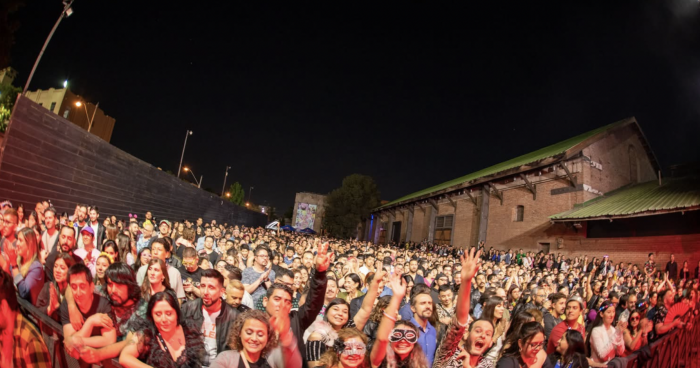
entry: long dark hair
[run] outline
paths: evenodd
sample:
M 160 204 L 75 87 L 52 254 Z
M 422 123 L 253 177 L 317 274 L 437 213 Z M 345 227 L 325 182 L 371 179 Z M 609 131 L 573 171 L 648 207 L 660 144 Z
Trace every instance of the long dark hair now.
M 493 322 L 495 318 L 494 314 L 496 306 L 500 304 L 504 304 L 504 300 L 500 297 L 496 296 L 491 296 L 484 302 L 483 307 L 483 311 L 481 317 L 482 319 L 486 319 Z
M 536 322 L 528 322 L 524 324 L 517 335 L 516 341 L 508 347 L 504 349 L 503 356 L 520 357 L 520 347 L 517 341 L 522 340 L 523 342 L 527 342 L 531 340 L 534 336 L 540 333 L 544 334 L 544 328 L 540 323 Z
M 150 254 L 151 252 L 151 251 L 150 247 L 144 247 L 139 251 L 137 256 L 134 262 L 133 267 L 137 272 L 138 270 L 144 264 L 141 264 L 141 259 L 142 253 L 146 250 L 148 250 Z
M 105 279 L 117 284 L 123 285 L 127 285 L 129 292 L 129 298 L 135 302 L 138 302 L 141 298 L 141 291 L 137 281 L 137 277 L 135 271 L 125 263 L 121 262 L 115 262 L 109 266 L 105 272 Z
M 601 305 L 596 311 L 597 313 L 596 317 L 592 323 L 589 326 L 586 332 L 586 340 L 585 347 L 586 351 L 591 351 L 590 343 L 590 339 L 591 333 L 593 328 L 597 327 L 603 324 L 603 313 L 609 308 L 615 308 L 615 304 L 608 300 L 605 300 Z
M 579 331 L 571 329 L 573 330 L 566 330 L 562 338 L 566 339 L 568 347 L 564 354 L 559 357 L 561 361 L 560 367 L 567 367 L 573 363 L 572 367 L 584 367 L 584 360 L 587 364 L 585 343 L 582 335 Z
M 126 234 L 119 233 L 116 238 L 116 242 L 117 247 L 116 249 L 119 256 L 119 261 L 126 263 L 127 261 L 127 256 L 131 251 L 131 246 L 129 238 Z
M 505 335 L 505 339 L 503 343 L 503 348 L 504 350 L 512 346 L 516 346 L 517 348 L 518 333 L 525 324 L 528 323 L 535 318 L 532 314 L 525 310 L 522 310 L 513 317 L 509 327 Z M 494 326 L 494 332 L 496 327 Z
M 168 303 L 176 312 L 177 318 L 177 325 L 179 326 L 181 322 L 181 312 L 179 304 L 174 292 L 170 290 L 165 291 L 156 293 L 150 299 L 147 308 L 147 318 L 151 323 L 155 325 L 155 323 L 152 314 L 153 309 L 156 303 L 160 301 L 164 301 Z

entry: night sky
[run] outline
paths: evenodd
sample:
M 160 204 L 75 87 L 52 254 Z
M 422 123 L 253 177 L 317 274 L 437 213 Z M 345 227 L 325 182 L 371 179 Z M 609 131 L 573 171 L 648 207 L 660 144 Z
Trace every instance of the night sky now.
M 700 160 L 700 4 L 696 0 L 568 2 L 490 2 L 493 7 L 450 7 L 434 3 L 381 5 L 379 1 L 357 4 L 334 2 L 302 8 L 296 3 L 225 4 L 218 2 L 143 1 L 139 2 L 75 0 L 74 14 L 61 23 L 39 66 L 29 90 L 59 88 L 67 78 L 71 89 L 99 106 L 116 119 L 112 144 L 158 167 L 176 172 L 186 130 L 193 129 L 183 161 L 198 175 L 204 175 L 203 186 L 221 192 L 225 166 L 231 165 L 228 182 L 240 181 L 256 203 L 276 206 L 280 214 L 293 204 L 295 191 L 329 193 L 349 174 L 360 173 L 374 177 L 385 200 L 391 200 L 630 116 L 636 116 L 662 166 Z M 15 85 L 23 86 L 40 49 L 62 8 L 60 0 L 30 1 L 13 16 L 21 22 L 11 54 L 13 67 L 20 73 Z

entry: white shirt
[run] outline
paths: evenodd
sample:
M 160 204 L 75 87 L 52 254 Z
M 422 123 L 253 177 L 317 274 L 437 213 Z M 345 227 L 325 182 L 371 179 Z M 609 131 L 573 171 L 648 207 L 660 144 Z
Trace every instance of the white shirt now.
M 86 260 L 88 253 L 85 248 L 75 249 L 74 254 L 83 259 L 84 264 L 89 268 L 92 274 L 93 278 L 96 276 L 96 261 L 100 254 L 100 252 L 95 248 L 92 249 L 90 260 Z
M 59 234 L 59 230 L 56 230 L 53 236 L 49 236 L 47 231 L 42 232 L 42 242 L 46 248 L 47 254 L 50 253 L 53 249 L 54 244 Z
M 206 350 L 209 356 L 209 362 L 213 362 L 217 355 L 216 327 L 216 318 L 220 315 L 221 311 L 219 311 L 210 315 L 204 307 L 202 309 L 203 320 L 202 329 L 202 334 L 204 337 L 204 341 Z

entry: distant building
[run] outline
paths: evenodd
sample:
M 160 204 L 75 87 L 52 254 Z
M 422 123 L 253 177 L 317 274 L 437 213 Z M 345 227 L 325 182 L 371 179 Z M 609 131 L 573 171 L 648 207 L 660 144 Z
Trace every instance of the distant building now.
M 0 85 L 11 85 L 16 77 L 18 75 L 17 74 L 16 70 L 15 70 L 10 67 L 3 68 L 5 69 L 0 70 Z
M 325 213 L 325 203 L 327 195 L 305 192 L 301 192 L 296 194 L 294 207 L 294 211 L 292 215 L 292 226 L 299 230 L 309 228 L 319 233 L 321 232 L 323 217 Z
M 115 125 L 115 118 L 106 115 L 102 109 L 98 107 L 95 113 L 96 106 L 83 98 L 73 93 L 67 88 L 57 89 L 51 88 L 47 90 L 28 91 L 26 95 L 28 98 L 58 115 L 87 130 L 94 113 L 93 123 L 90 132 L 108 142 L 111 140 L 111 136 Z M 80 106 L 75 105 L 79 102 Z

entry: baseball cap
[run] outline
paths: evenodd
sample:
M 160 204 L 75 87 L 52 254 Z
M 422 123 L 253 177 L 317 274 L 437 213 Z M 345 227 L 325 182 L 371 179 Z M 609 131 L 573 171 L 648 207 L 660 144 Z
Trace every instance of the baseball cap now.
M 93 228 L 90 226 L 85 226 L 80 232 L 81 234 L 85 232 L 86 232 L 92 235 L 93 236 L 95 235 L 94 232 Z
M 164 223 L 165 223 L 169 226 L 167 227 L 172 227 L 171 222 L 168 220 L 164 219 L 159 222 L 159 226 Z

